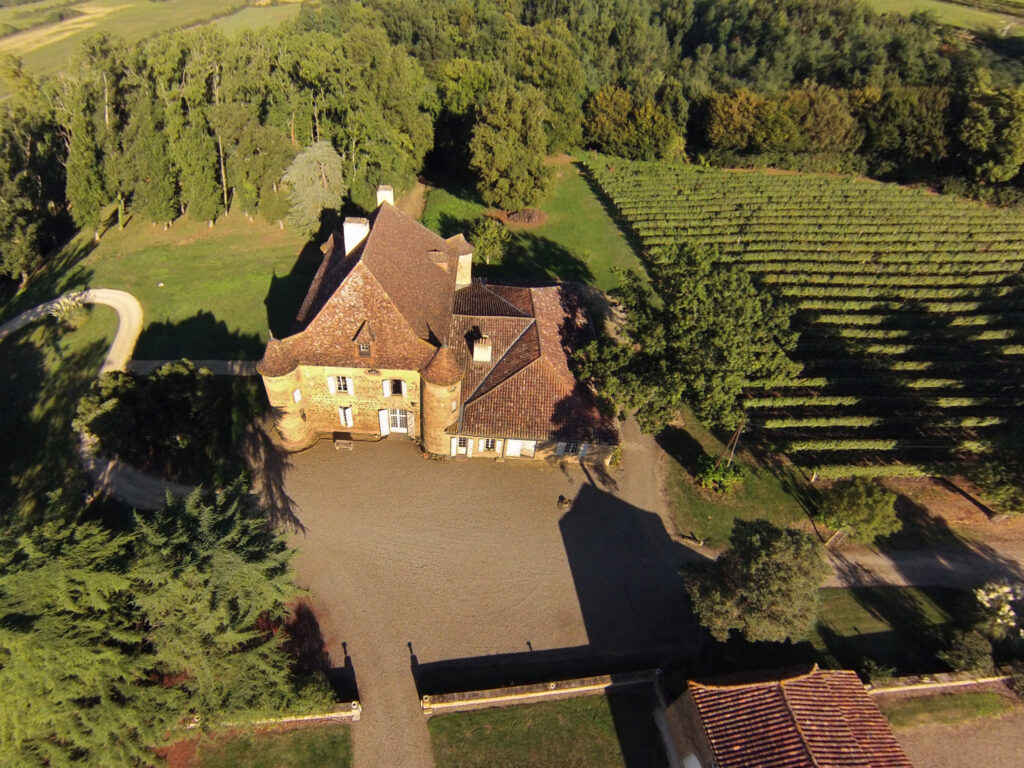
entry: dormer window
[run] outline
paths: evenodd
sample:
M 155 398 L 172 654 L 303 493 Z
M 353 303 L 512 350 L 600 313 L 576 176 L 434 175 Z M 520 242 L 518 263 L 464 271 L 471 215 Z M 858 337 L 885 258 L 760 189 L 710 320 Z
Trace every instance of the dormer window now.
M 361 343 L 358 345 L 359 351 L 359 357 L 370 357 L 370 344 Z

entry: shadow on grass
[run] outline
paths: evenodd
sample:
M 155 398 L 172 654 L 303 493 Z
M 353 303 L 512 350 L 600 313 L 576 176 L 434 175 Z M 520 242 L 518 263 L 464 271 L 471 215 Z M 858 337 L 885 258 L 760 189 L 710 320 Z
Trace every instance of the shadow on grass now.
M 230 360 L 259 359 L 265 347 L 258 335 L 230 330 L 224 321 L 218 320 L 214 314 L 207 311 L 200 311 L 185 320 L 154 322 L 145 327 L 138 340 L 134 357 L 141 359 L 178 359 L 185 357 L 192 359 L 226 359 Z
M 91 486 L 81 467 L 77 451 L 77 438 L 71 426 L 79 398 L 86 392 L 108 351 L 109 341 L 98 339 L 72 350 L 68 349 L 55 322 L 47 318 L 41 340 L 35 335 L 39 328 L 37 323 L 7 338 L 0 346 L 0 388 L 4 395 L 0 404 L 0 429 L 7 438 L 0 445 L 0 528 L 23 529 L 49 519 L 58 519 L 70 522 L 78 517 L 86 506 L 85 497 Z
M 76 290 L 86 287 L 93 277 L 93 269 L 79 265 L 98 245 L 91 240 L 74 240 L 69 242 L 50 256 L 46 267 L 31 278 L 23 290 L 19 291 L 18 281 L 0 278 L 0 322 L 7 320 L 26 310 L 71 290 Z
M 319 244 L 326 241 L 330 233 L 321 240 L 312 240 L 303 247 L 287 275 L 279 276 L 274 272 L 265 302 L 268 326 L 275 338 L 283 338 L 293 333 L 296 317 L 316 273 L 324 257 Z

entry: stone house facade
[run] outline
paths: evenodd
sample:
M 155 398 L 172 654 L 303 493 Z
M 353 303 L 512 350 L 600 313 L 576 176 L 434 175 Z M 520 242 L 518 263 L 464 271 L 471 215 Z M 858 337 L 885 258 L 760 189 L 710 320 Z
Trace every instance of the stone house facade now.
M 472 247 L 461 234 L 445 240 L 395 209 L 390 187 L 378 190 L 378 207 L 368 219 L 348 219 L 323 247 L 325 255 L 296 318 L 293 334 L 281 339 L 271 339 L 258 366 L 286 448 L 298 451 L 323 438 L 374 439 L 404 437 L 418 442 L 427 453 L 444 456 L 534 459 L 576 457 L 584 461 L 607 462 L 619 442 L 616 420 L 600 411 L 592 392 L 573 377 L 568 364 L 572 349 L 593 336 L 581 297 L 568 285 L 502 286 L 471 278 Z

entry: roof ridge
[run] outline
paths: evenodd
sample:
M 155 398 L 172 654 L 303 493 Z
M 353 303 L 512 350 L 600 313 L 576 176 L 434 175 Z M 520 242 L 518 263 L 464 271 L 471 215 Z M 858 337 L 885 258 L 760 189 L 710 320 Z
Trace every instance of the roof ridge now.
M 488 372 L 481 380 L 467 398 L 462 401 L 465 406 L 474 401 L 476 394 L 481 388 L 490 378 L 498 364 L 508 356 L 510 351 L 514 349 L 529 329 L 536 326 L 536 317 L 532 318 L 518 318 L 530 320 L 507 348 L 503 354 L 495 361 Z M 540 358 L 540 353 L 537 357 L 506 378 L 505 381 L 509 380 Z M 484 398 L 489 392 L 493 391 L 496 387 L 491 387 L 491 389 L 479 396 Z
M 814 669 L 806 674 L 791 679 L 776 681 L 778 686 L 783 703 L 796 731 L 799 736 L 801 745 L 805 751 L 810 761 L 810 764 L 816 768 L 821 768 L 819 763 L 811 748 L 806 735 L 790 703 L 786 689 L 786 684 L 791 682 L 802 681 L 807 678 L 809 678 L 817 671 L 817 665 L 816 663 Z

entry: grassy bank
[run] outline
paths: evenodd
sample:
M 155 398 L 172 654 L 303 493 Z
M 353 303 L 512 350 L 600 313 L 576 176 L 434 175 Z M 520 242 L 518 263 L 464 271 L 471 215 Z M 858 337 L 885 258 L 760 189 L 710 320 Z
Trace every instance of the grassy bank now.
M 527 228 L 511 226 L 513 236 L 502 264 L 474 264 L 475 274 L 495 278 L 549 278 L 584 282 L 606 291 L 619 283 L 613 269 L 633 269 L 642 272 L 642 267 L 631 245 L 604 207 L 601 200 L 575 165 L 556 165 L 556 178 L 547 196 L 538 206 L 548 217 L 542 225 Z M 445 236 L 469 231 L 476 220 L 483 216 L 487 208 L 469 192 L 436 188 L 429 192 L 422 220 L 425 225 Z
M 605 698 L 597 696 L 439 716 L 431 719 L 429 725 L 437 768 L 546 768 L 550 766 L 600 768 L 623 768 L 627 765 L 642 765 L 654 768 L 666 764 L 653 718 L 640 702 L 644 698 L 614 693 Z
M 227 740 L 219 740 L 199 745 L 195 762 L 199 768 L 318 768 L 325 765 L 334 768 L 347 768 L 352 765 L 352 742 L 350 728 L 346 725 L 332 725 L 307 728 L 281 733 L 260 733 L 237 736 Z
M 969 693 L 943 694 L 933 696 L 909 698 L 889 701 L 882 699 L 879 703 L 880 708 L 895 728 L 937 724 L 942 725 L 958 724 L 970 720 L 1004 714 L 1019 706 L 1017 702 L 999 693 L 993 692 L 973 692 Z

